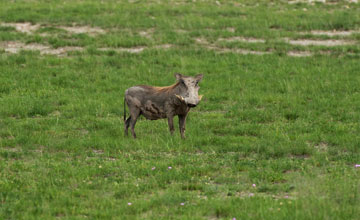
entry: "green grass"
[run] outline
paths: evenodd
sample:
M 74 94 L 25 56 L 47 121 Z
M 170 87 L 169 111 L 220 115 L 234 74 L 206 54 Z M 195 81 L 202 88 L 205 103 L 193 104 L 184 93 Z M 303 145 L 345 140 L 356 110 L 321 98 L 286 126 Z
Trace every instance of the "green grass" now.
M 0 1 L 0 22 L 31 22 L 42 26 L 32 34 L 19 33 L 12 27 L 0 26 L 0 44 L 7 41 L 33 42 L 50 45 L 54 47 L 73 46 L 85 47 L 84 51 L 70 53 L 66 56 L 40 55 L 39 51 L 22 51 L 14 55 L 0 50 L 0 219 L 268 219 L 357 219 L 360 214 L 360 169 L 353 166 L 360 163 L 360 79 L 359 44 L 333 47 L 296 46 L 283 43 L 282 37 L 299 38 L 299 32 L 314 30 L 358 30 L 360 26 L 360 5 L 341 1 L 335 5 L 288 4 L 284 1 L 227 1 L 218 6 L 215 2 L 165 1 L 158 3 L 115 1 L 43 1 Z M 182 141 L 177 127 L 174 137 L 169 134 L 166 120 L 150 121 L 141 118 L 136 125 L 138 140 L 123 136 L 123 101 L 125 88 L 139 84 L 166 86 L 175 82 L 175 71 L 187 75 L 204 74 L 200 92 L 204 97 L 200 105 L 190 112 L 187 122 L 186 139 Z M 267 55 L 244 55 L 233 53 L 221 53 L 196 45 L 195 40 L 198 36 L 224 48 L 237 48 L 275 52 Z M 73 22 L 79 25 L 99 27 L 107 32 L 98 35 L 74 34 L 62 30 L 60 26 L 71 26 Z M 218 38 L 232 36 L 254 37 L 265 39 L 266 43 L 217 42 Z M 101 51 L 96 48 L 113 47 L 149 46 L 141 53 Z M 287 51 L 311 51 L 317 55 L 308 57 L 286 57 Z M 158 50 L 153 46 L 172 43 L 172 48 Z M 138 33 L 151 28 L 153 32 L 149 38 Z M 344 38 L 359 42 L 358 33 Z M 225 30 L 229 27 L 235 28 L 234 33 Z M 303 38 L 324 38 L 307 35 Z M 329 55 L 319 52 L 330 51 Z

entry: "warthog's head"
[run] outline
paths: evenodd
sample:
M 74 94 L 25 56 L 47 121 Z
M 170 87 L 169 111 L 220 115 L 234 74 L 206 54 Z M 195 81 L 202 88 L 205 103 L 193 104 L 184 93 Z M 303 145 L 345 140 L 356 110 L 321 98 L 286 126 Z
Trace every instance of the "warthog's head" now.
M 184 76 L 176 72 L 175 76 L 179 83 L 178 89 L 179 93 L 179 94 L 175 95 L 182 101 L 185 102 L 188 107 L 193 107 L 197 106 L 200 101 L 202 97 L 202 95 L 199 96 L 198 93 L 199 88 L 200 88 L 198 84 L 202 79 L 203 78 L 203 74 L 196 75 L 195 77 L 188 76 Z

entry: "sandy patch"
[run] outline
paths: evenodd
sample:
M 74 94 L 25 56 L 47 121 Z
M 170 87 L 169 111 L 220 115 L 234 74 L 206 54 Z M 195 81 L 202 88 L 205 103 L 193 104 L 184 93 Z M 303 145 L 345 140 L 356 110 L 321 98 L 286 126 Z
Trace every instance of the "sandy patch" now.
M 335 4 L 339 2 L 337 2 L 326 0 L 295 0 L 293 1 L 288 1 L 288 4 L 306 3 L 310 4 L 314 5 L 312 4 L 318 3 L 331 4 Z M 360 1 L 356 0 L 346 0 L 346 2 L 353 3 L 357 3 Z
M 226 48 L 220 47 L 213 43 L 208 42 L 205 38 L 195 38 L 195 42 L 199 45 L 210 50 L 214 50 L 220 53 L 236 53 L 246 55 L 250 54 L 257 55 L 262 55 L 274 53 L 270 51 L 257 51 L 238 48 Z M 287 38 L 283 39 L 288 43 L 295 45 L 309 46 L 310 45 L 331 46 L 348 45 L 355 44 L 355 41 L 337 40 L 309 40 L 305 39 L 297 40 L 292 40 Z M 239 41 L 255 43 L 263 43 L 266 41 L 262 39 L 251 38 L 237 37 L 231 38 L 221 38 L 217 41 Z M 311 51 L 289 51 L 286 56 L 299 57 L 308 57 L 314 55 Z M 330 54 L 324 51 L 319 54 L 328 55 Z
M 288 43 L 293 45 L 310 46 L 308 45 L 323 46 L 336 46 L 351 45 L 356 43 L 352 41 L 338 40 L 331 40 L 333 39 L 327 40 L 320 40 L 302 39 L 295 40 L 287 39 L 283 39 Z
M 214 44 L 209 43 L 206 39 L 202 38 L 195 38 L 195 42 L 202 46 L 202 47 L 206 48 L 210 50 L 214 50 L 220 53 L 236 53 L 245 55 L 249 54 L 262 55 L 267 54 L 271 54 L 271 52 L 263 51 L 258 51 L 250 50 L 235 48 L 227 48 L 219 47 Z
M 314 31 L 306 32 L 302 32 L 300 33 L 306 35 L 304 34 L 321 35 L 325 35 L 330 37 L 339 36 L 351 36 L 349 35 L 360 33 L 360 31 L 353 31 L 355 30 L 347 31 L 335 31 L 337 30 L 330 31 L 316 30 L 312 30 Z
M 94 149 L 93 152 L 94 154 L 99 155 L 105 154 L 104 153 L 104 151 L 102 150 L 98 150 Z
M 14 147 L 3 147 L 2 149 L 1 147 L 2 151 L 11 152 L 21 152 L 22 150 L 22 149 Z
M 65 30 L 71 33 L 76 34 L 89 34 L 91 36 L 95 36 L 99 34 L 103 34 L 107 32 L 106 31 L 98 27 L 82 26 L 75 26 L 69 27 L 63 26 L 59 26 L 56 28 L 60 28 Z
M 149 49 L 153 48 L 158 49 L 168 49 L 174 46 L 170 44 L 164 44 L 162 45 L 157 45 L 153 47 L 149 47 L 143 46 L 139 47 L 123 48 L 98 48 L 98 50 L 103 51 L 112 51 L 121 52 L 136 53 L 140 53 L 144 51 L 145 49 Z
M 70 33 L 78 34 L 82 34 L 83 33 L 88 34 L 91 36 L 93 36 L 106 33 L 106 31 L 98 27 L 82 26 L 74 26 L 76 25 L 68 27 L 69 26 L 56 26 L 56 28 L 59 28 L 65 30 Z M 13 27 L 18 31 L 24 33 L 31 34 L 39 29 L 42 26 L 39 24 L 32 24 L 29 22 L 25 22 L 23 23 L 0 23 L 1 26 L 8 26 Z M 46 25 L 41 25 L 44 27 L 50 27 L 52 26 Z
M 148 47 L 135 47 L 131 48 L 98 48 L 98 50 L 103 51 L 111 51 L 122 52 L 135 53 L 139 53 L 146 49 Z
M 219 38 L 218 41 L 235 42 L 237 41 L 249 43 L 265 43 L 265 40 L 263 39 L 252 38 L 248 38 L 236 36 L 235 37 L 225 38 Z
M 13 41 L 9 42 L 6 42 L 1 45 L 1 46 L 6 52 L 13 53 L 17 53 L 21 50 L 41 50 L 39 51 L 50 49 L 50 47 L 49 46 L 45 46 L 40 44 L 25 44 L 21 42 L 18 42 Z
M 286 54 L 289 56 L 298 57 L 306 57 L 314 55 L 310 52 L 308 51 L 307 51 L 290 51 Z
M 139 31 L 141 32 L 138 32 L 139 35 L 143 37 L 150 38 L 151 38 L 153 34 L 155 31 L 155 29 L 154 28 L 150 28 L 150 29 Z
M 44 54 L 59 55 L 65 54 L 70 51 L 80 51 L 84 49 L 80 47 L 66 47 L 56 48 L 56 49 L 46 45 L 38 44 L 34 43 L 28 44 L 21 43 L 23 42 L 9 41 L 11 42 L 5 42 L 1 44 L 0 43 L 0 48 L 4 48 L 5 52 L 12 53 L 17 53 L 21 51 L 21 50 L 25 50 L 40 51 L 40 54 Z
M 75 51 L 82 51 L 85 49 L 82 47 L 66 47 L 52 48 L 51 46 L 47 45 L 39 44 L 35 43 L 25 44 L 21 42 L 15 41 L 9 41 L 7 42 L 1 42 L 0 45 L 0 49 L 4 49 L 6 51 L 4 52 L 13 53 L 18 53 L 22 50 L 40 51 L 40 54 L 59 55 L 65 55 L 68 53 L 66 52 Z M 164 44 L 162 45 L 157 45 L 153 47 L 149 47 L 143 46 L 127 48 L 98 48 L 98 50 L 103 51 L 114 51 L 119 52 L 138 53 L 142 52 L 146 49 L 152 49 L 150 48 L 159 49 L 168 49 L 173 47 L 175 45 L 168 44 Z
M 174 46 L 175 45 L 168 44 L 165 44 L 161 45 L 157 45 L 153 48 L 160 49 L 168 49 Z
M 202 38 L 195 38 L 195 42 L 199 44 L 209 44 L 209 43 L 206 39 Z
M 237 30 L 233 27 L 229 27 L 225 29 L 225 30 L 229 32 L 233 33 Z
M 69 47 L 64 47 L 53 49 L 53 48 L 49 50 L 41 51 L 39 52 L 42 54 L 47 54 L 58 55 L 67 54 L 67 52 L 74 51 L 81 51 L 84 49 L 81 47 L 73 47 L 67 46 Z
M 261 51 L 255 51 L 243 49 L 235 48 L 225 48 L 219 47 L 214 44 L 209 43 L 206 39 L 202 38 L 196 38 L 195 41 L 197 43 L 203 47 L 212 50 L 214 50 L 220 53 L 236 53 L 246 55 L 251 54 L 258 55 L 271 54 L 271 52 Z
M 225 50 L 223 49 L 218 50 L 221 52 L 229 52 L 241 54 L 246 55 L 251 54 L 256 55 L 260 55 L 271 54 L 271 52 L 261 51 L 256 51 L 241 49 L 227 49 Z
M 1 23 L 0 25 L 2 26 L 6 26 L 13 27 L 17 30 L 16 31 L 29 34 L 39 29 L 40 25 L 38 24 L 36 24 L 34 25 L 28 22 L 24 22 L 26 23 Z
M 288 4 L 292 4 L 303 3 L 309 3 L 311 4 L 315 2 L 324 3 L 326 3 L 326 0 L 296 0 L 294 1 L 288 1 Z
M 182 29 L 176 29 L 175 32 L 180 34 L 184 34 L 190 32 L 188 30 Z
M 328 149 L 328 144 L 324 142 L 320 142 L 320 143 L 314 146 L 314 148 L 318 150 L 319 151 L 327 151 Z

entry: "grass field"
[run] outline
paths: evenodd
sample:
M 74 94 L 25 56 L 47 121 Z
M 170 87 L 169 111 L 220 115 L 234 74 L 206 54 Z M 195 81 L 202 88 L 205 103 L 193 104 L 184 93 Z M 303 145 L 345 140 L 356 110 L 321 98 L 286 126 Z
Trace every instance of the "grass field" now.
M 0 219 L 307 219 L 358 219 L 360 215 L 360 166 L 360 120 L 360 3 L 333 0 L 326 3 L 311 3 L 263 0 L 259 1 L 198 1 L 32 0 L 4 1 L 0 2 Z M 123 109 L 124 90 L 138 84 L 165 86 L 175 83 L 175 71 L 187 75 L 205 74 L 199 93 L 204 95 L 202 102 L 190 112 L 187 122 L 187 139 L 181 140 L 177 125 L 174 137 L 170 135 L 166 120 L 150 121 L 141 118 L 136 125 L 137 140 L 124 136 Z

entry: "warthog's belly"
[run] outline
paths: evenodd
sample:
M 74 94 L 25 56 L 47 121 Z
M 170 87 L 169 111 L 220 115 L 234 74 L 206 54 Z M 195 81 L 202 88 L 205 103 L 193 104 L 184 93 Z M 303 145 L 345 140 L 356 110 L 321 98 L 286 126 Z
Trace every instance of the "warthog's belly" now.
M 141 107 L 141 112 L 144 116 L 146 119 L 150 120 L 154 120 L 164 118 L 166 118 L 166 115 L 164 110 L 162 107 L 158 106 L 154 103 L 149 100 L 148 100 L 145 105 Z

